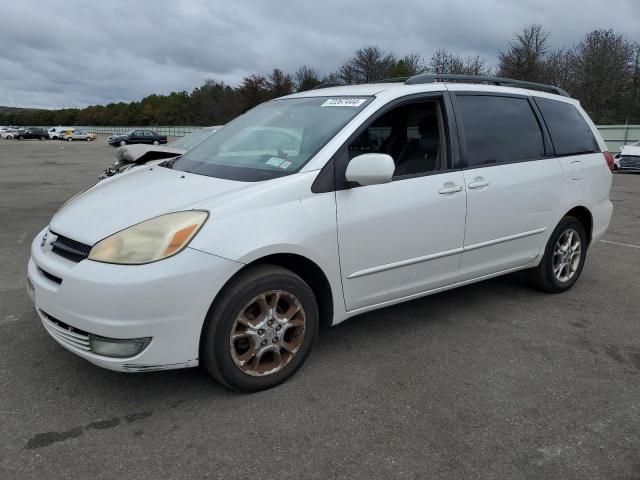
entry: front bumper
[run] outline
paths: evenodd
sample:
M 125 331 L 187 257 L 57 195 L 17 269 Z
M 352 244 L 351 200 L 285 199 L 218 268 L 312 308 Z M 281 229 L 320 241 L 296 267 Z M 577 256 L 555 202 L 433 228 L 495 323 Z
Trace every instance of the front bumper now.
M 28 268 L 28 288 L 45 329 L 63 347 L 99 366 L 118 371 L 146 371 L 197 366 L 201 331 L 206 314 L 216 294 L 233 274 L 241 268 L 242 264 L 189 248 L 170 258 L 146 265 L 130 266 L 108 264 L 86 260 L 75 263 L 52 252 L 49 244 L 56 237 L 45 228 L 33 241 Z M 152 337 L 150 344 L 136 356 L 128 358 L 115 358 L 97 355 L 87 348 L 87 334 L 119 339 Z M 48 232 L 47 242 L 41 247 L 42 236 Z
M 627 170 L 628 171 L 640 171 L 640 156 L 623 155 L 625 156 L 620 156 L 616 157 L 614 161 L 616 166 L 616 170 L 623 171 Z

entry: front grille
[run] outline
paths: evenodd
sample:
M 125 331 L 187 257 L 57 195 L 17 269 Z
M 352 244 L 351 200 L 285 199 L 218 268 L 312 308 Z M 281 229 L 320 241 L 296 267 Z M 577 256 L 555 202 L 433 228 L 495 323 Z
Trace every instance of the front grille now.
M 51 243 L 52 249 L 53 252 L 67 259 L 77 263 L 87 258 L 92 247 L 64 236 L 52 233 L 57 236 L 56 240 Z
M 62 283 L 62 279 L 58 277 L 53 275 L 39 267 L 37 267 L 39 272 L 46 278 L 50 280 L 55 283 L 60 284 Z
M 91 351 L 89 336 L 87 332 L 74 328 L 41 310 L 39 310 L 42 316 L 45 325 L 50 335 L 71 348 L 78 349 L 84 351 Z
M 622 156 L 620 159 L 619 163 L 621 168 L 636 168 L 640 169 L 640 157 L 638 156 Z

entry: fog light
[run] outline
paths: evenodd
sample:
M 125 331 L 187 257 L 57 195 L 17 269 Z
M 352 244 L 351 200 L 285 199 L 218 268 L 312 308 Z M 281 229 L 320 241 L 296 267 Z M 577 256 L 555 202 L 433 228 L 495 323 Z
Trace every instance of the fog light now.
M 149 344 L 151 340 L 151 337 L 138 338 L 132 339 L 116 339 L 103 337 L 91 334 L 89 335 L 92 352 L 98 355 L 119 358 L 133 357 L 143 351 Z

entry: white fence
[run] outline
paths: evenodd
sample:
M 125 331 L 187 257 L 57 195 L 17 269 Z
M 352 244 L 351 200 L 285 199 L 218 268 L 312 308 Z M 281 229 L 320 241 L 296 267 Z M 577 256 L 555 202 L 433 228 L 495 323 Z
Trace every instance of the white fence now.
M 169 136 L 180 137 L 191 133 L 204 127 L 200 126 L 73 126 L 76 128 L 87 131 L 91 133 L 102 134 L 126 133 L 132 130 L 139 129 L 151 130 L 159 134 Z
M 618 152 L 621 146 L 624 145 L 640 141 L 640 125 L 608 125 L 604 126 L 597 126 L 610 151 L 614 152 Z

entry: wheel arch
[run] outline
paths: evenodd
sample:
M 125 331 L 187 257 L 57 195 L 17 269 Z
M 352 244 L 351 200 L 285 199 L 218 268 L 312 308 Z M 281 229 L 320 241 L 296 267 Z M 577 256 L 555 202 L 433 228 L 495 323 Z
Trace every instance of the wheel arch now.
M 587 235 L 587 243 L 590 244 L 592 239 L 593 227 L 593 217 L 589 209 L 583 206 L 576 206 L 566 212 L 564 216 L 571 216 L 577 218 L 582 224 L 584 228 Z
M 317 302 L 320 318 L 320 325 L 322 329 L 331 326 L 333 322 L 334 312 L 334 294 L 328 278 L 323 270 L 317 263 L 305 256 L 293 253 L 270 253 L 255 259 L 246 264 L 227 280 L 215 297 L 210 308 L 215 308 L 215 306 L 221 296 L 232 281 L 248 269 L 257 265 L 273 265 L 288 269 L 302 278 L 309 286 L 313 292 Z

